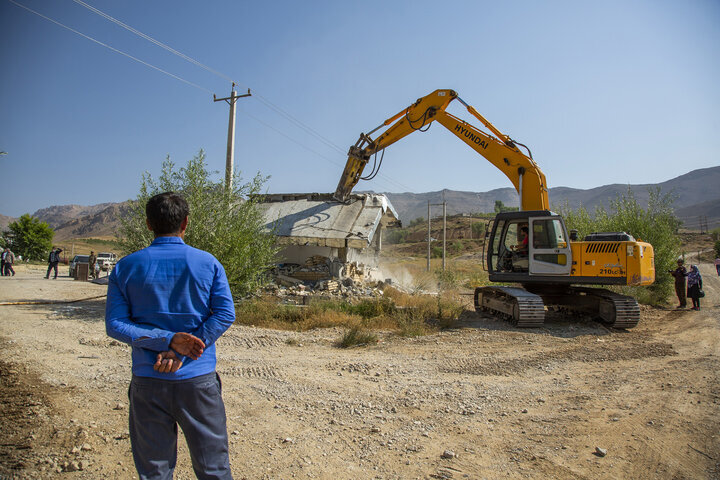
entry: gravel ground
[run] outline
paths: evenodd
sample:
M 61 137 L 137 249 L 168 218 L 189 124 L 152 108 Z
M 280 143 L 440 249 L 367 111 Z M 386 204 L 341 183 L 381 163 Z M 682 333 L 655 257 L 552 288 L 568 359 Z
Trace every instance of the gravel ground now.
M 468 309 L 459 328 L 424 337 L 404 338 L 380 332 L 378 345 L 346 350 L 334 346 L 343 332 L 330 328 L 301 333 L 234 326 L 218 341 L 219 365 L 228 417 L 234 478 L 260 479 L 607 478 L 720 478 L 720 336 L 720 282 L 710 264 L 701 265 L 707 296 L 700 312 L 642 308 L 642 322 L 632 331 L 610 330 L 594 321 L 551 315 L 543 329 L 521 330 Z M 0 396 L 0 478 L 65 478 L 70 479 L 135 478 L 127 430 L 127 388 L 130 375 L 129 348 L 104 335 L 104 297 L 105 287 L 64 278 L 44 281 L 42 268 L 19 266 L 16 277 L 0 277 L 0 302 L 35 302 L 0 306 Z M 181 438 L 176 479 L 194 478 L 186 448 Z

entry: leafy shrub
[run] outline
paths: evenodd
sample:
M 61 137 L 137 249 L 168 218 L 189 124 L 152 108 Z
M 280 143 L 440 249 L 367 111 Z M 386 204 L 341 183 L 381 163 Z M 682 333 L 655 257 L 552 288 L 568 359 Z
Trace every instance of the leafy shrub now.
M 649 200 L 647 209 L 641 208 L 629 187 L 627 193 L 621 195 L 611 202 L 611 211 L 607 212 L 604 208 L 598 206 L 593 217 L 582 207 L 572 211 L 567 204 L 559 209 L 565 220 L 568 229 L 577 229 L 581 238 L 592 232 L 601 232 L 624 231 L 633 235 L 636 239 L 646 241 L 654 247 L 656 278 L 653 285 L 646 287 L 650 295 L 637 295 L 637 291 L 644 287 L 631 287 L 623 288 L 627 293 L 652 304 L 664 303 L 673 290 L 673 278 L 666 272 L 673 269 L 680 252 L 680 238 L 676 235 L 681 222 L 675 217 L 672 206 L 674 199 L 670 194 L 662 195 L 659 188 L 649 189 Z
M 398 244 L 405 243 L 409 233 L 407 229 L 397 228 L 394 228 L 385 230 L 384 240 L 389 244 Z
M 15 221 L 9 224 L 6 231 L 3 232 L 0 241 L 1 247 L 9 247 L 15 255 L 19 255 L 26 260 L 42 260 L 46 259 L 52 247 L 52 241 L 54 234 L 53 229 L 46 223 L 28 214 L 24 214 Z
M 474 238 L 480 238 L 484 235 L 486 226 L 486 224 L 481 222 L 473 222 L 471 226 L 472 234 Z
M 435 271 L 435 276 L 437 280 L 440 290 L 446 290 L 450 289 L 455 288 L 460 284 L 457 272 L 448 269 L 446 270 L 439 269 Z
M 256 290 L 265 280 L 264 272 L 274 263 L 277 250 L 274 237 L 265 230 L 265 221 L 257 206 L 259 195 L 265 180 L 259 174 L 248 183 L 242 184 L 238 174 L 234 175 L 232 191 L 227 191 L 223 180 L 212 181 L 213 172 L 208 171 L 203 150 L 184 166 L 176 171 L 174 163 L 167 159 L 163 164 L 161 174 L 156 181 L 147 171 L 143 175 L 137 200 L 133 203 L 129 216 L 122 219 L 119 233 L 121 249 L 127 254 L 146 247 L 154 240 L 145 223 L 145 206 L 149 198 L 159 193 L 173 191 L 182 194 L 190 207 L 189 224 L 184 238 L 187 244 L 213 254 L 224 266 L 233 295 L 242 297 Z

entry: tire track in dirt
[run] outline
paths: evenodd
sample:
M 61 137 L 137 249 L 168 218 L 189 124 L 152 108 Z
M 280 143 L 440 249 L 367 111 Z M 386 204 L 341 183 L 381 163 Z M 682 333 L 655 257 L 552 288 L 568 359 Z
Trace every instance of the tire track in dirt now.
M 227 345 L 235 347 L 241 347 L 249 349 L 264 348 L 269 348 L 276 347 L 284 343 L 284 341 L 280 336 L 263 335 L 257 336 L 230 334 L 232 333 L 227 333 L 218 340 L 218 344 L 223 345 Z
M 282 377 L 281 372 L 276 368 L 272 366 L 264 365 L 260 366 L 243 367 L 237 366 L 225 366 L 218 369 L 218 374 L 225 376 L 241 378 L 270 379 L 281 379 Z
M 589 344 L 567 347 L 561 350 L 557 349 L 550 349 L 546 351 L 525 356 L 509 358 L 486 357 L 478 358 L 451 358 L 444 360 L 442 364 L 438 366 L 438 370 L 443 373 L 498 376 L 521 373 L 531 369 L 537 369 L 559 363 L 582 362 L 602 362 L 638 359 L 676 355 L 672 345 L 662 342 L 648 342 L 646 343 L 633 343 L 626 345 L 616 345 L 612 348 L 602 344 Z

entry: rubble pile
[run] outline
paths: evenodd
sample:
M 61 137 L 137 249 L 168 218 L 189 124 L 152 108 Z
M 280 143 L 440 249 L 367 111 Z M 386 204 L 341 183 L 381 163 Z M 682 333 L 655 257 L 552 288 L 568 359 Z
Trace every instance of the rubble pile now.
M 308 304 L 315 300 L 327 300 L 335 298 L 364 298 L 381 297 L 385 286 L 393 283 L 389 278 L 383 282 L 369 279 L 371 268 L 357 262 L 343 263 L 320 255 L 316 255 L 307 259 L 304 264 L 289 263 L 277 264 L 272 273 L 273 282 L 266 286 L 265 293 L 279 298 L 283 303 L 294 304 Z

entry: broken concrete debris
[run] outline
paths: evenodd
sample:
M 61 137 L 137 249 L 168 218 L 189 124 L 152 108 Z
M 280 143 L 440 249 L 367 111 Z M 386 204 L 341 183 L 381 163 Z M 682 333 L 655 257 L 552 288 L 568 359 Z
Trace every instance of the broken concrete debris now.
M 397 214 L 385 195 L 365 194 L 352 194 L 347 202 L 338 202 L 329 194 L 307 194 L 279 194 L 264 196 L 258 207 L 263 211 L 267 230 L 273 232 L 281 249 L 279 254 L 283 262 L 276 265 L 272 272 L 275 285 L 268 288 L 280 296 L 306 296 L 315 294 L 349 296 L 374 296 L 382 293 L 371 279 L 371 275 L 377 268 L 383 228 L 400 223 Z
M 314 302 L 342 298 L 367 298 L 382 297 L 386 286 L 392 283 L 390 279 L 383 281 L 368 280 L 364 281 L 356 281 L 351 278 L 322 280 L 315 282 L 304 282 L 295 278 L 283 275 L 275 275 L 274 282 L 265 287 L 265 294 L 277 297 L 283 304 L 308 305 Z M 400 286 L 392 285 L 400 290 Z

